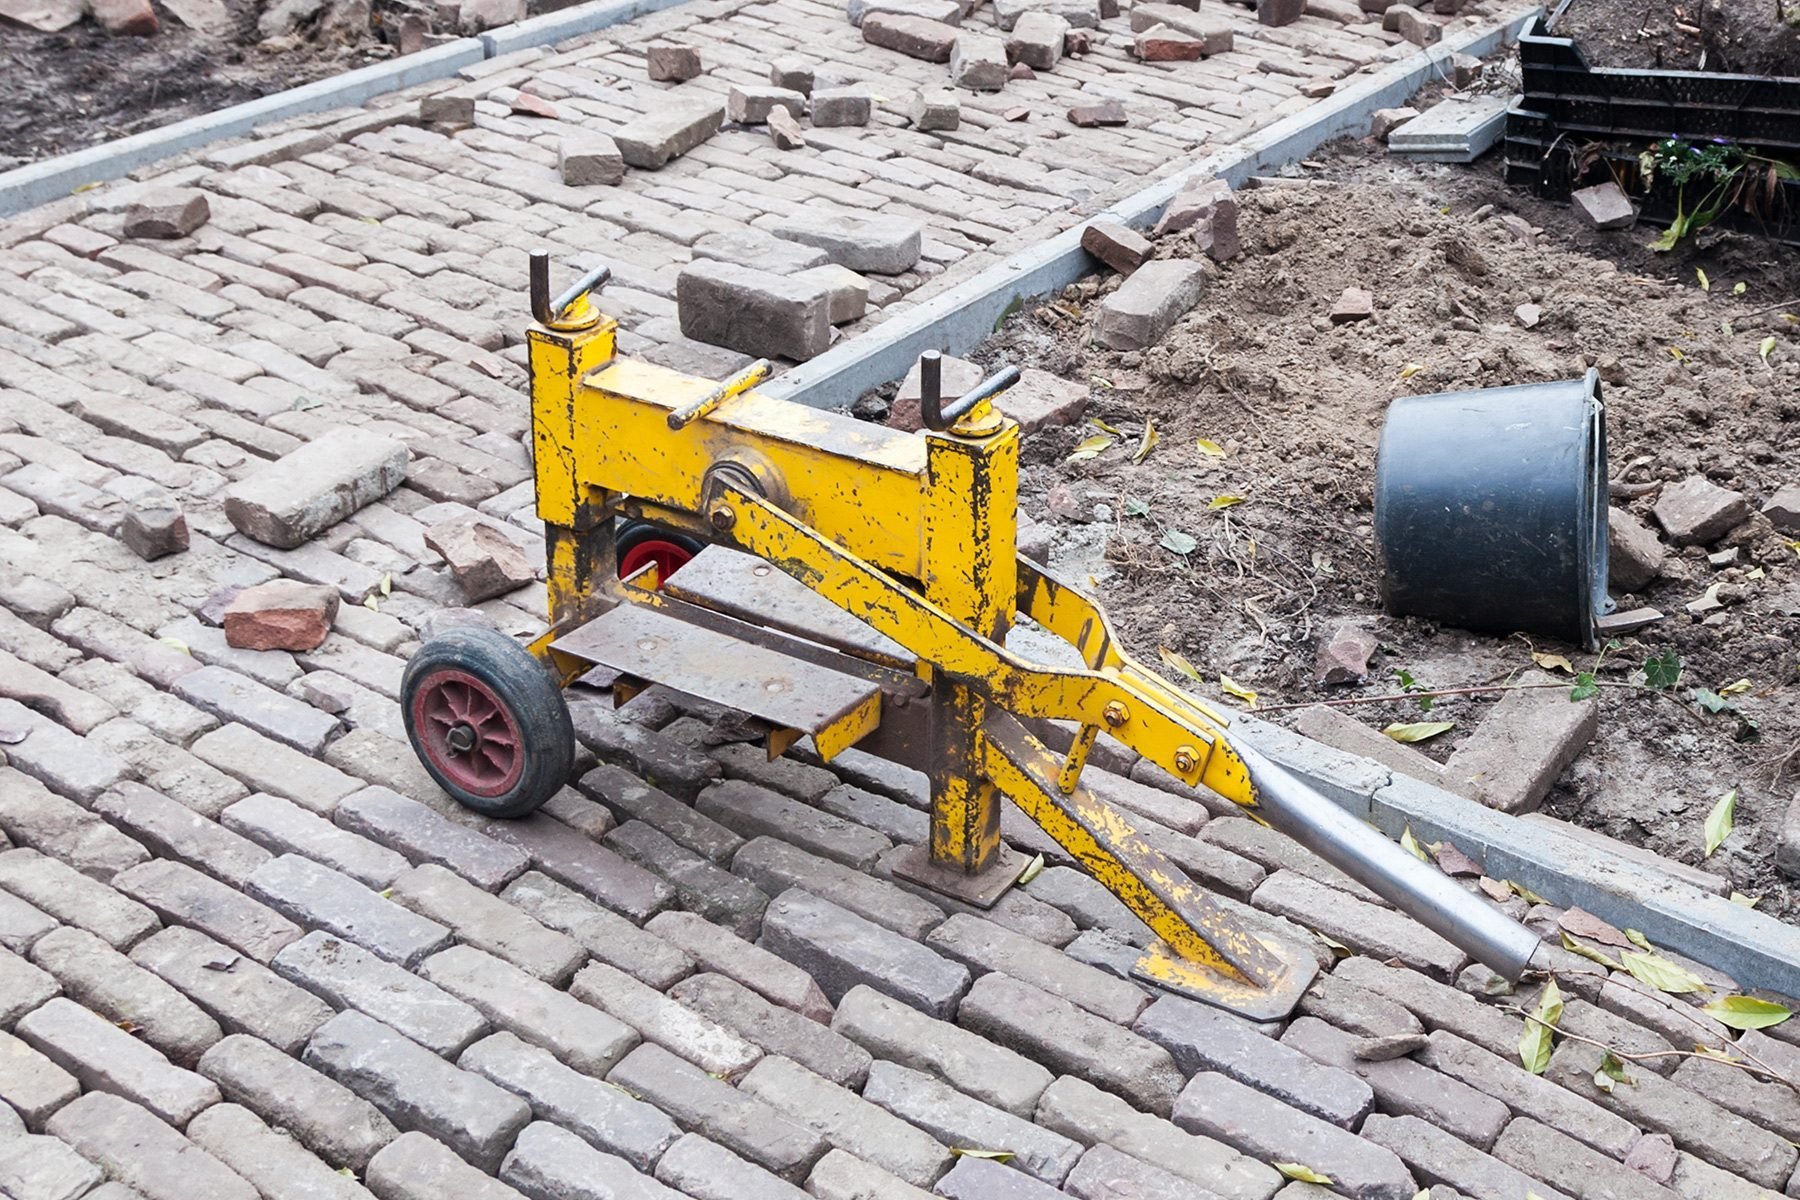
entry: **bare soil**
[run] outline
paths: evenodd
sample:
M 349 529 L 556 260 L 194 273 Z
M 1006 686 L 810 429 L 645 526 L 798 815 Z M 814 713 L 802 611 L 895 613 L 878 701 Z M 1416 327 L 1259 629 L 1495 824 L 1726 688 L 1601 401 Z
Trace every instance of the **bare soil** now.
M 1117 278 L 1090 277 L 1045 306 L 1018 314 L 975 356 L 987 366 L 1030 364 L 1092 384 L 1091 424 L 1035 435 L 1026 446 L 1022 504 L 1055 528 L 1052 561 L 1077 583 L 1092 582 L 1136 654 L 1154 664 L 1165 646 L 1191 661 L 1215 697 L 1221 673 L 1258 695 L 1261 708 L 1396 693 L 1399 671 L 1432 689 L 1505 683 L 1533 667 L 1532 651 L 1565 656 L 1577 670 L 1596 670 L 1596 655 L 1542 638 L 1484 636 L 1382 613 L 1372 524 L 1375 449 L 1388 403 L 1397 396 L 1575 378 L 1594 365 L 1605 380 L 1615 501 L 1647 521 L 1661 485 L 1697 473 L 1759 501 L 1800 474 L 1800 259 L 1775 244 L 1729 233 L 1701 234 L 1665 256 L 1649 252 L 1650 229 L 1600 234 L 1579 227 L 1568 210 L 1507 189 L 1494 161 L 1475 167 L 1413 166 L 1362 143 L 1342 142 L 1302 177 L 1239 192 L 1243 256 L 1218 268 L 1201 302 L 1154 348 L 1122 354 L 1091 345 L 1091 319 Z M 1549 796 L 1548 812 L 1724 876 L 1772 912 L 1800 914 L 1800 893 L 1772 869 L 1782 822 L 1800 779 L 1800 554 L 1758 514 L 1712 546 L 1670 550 L 1664 576 L 1618 606 L 1655 605 L 1667 619 L 1629 637 L 1599 665 L 1601 733 Z M 1442 719 L 1456 728 L 1421 747 L 1441 761 L 1492 707 L 1493 694 L 1344 708 L 1370 725 Z M 1316 650 L 1344 622 L 1372 629 L 1381 641 L 1366 686 L 1329 688 L 1314 681 Z M 1738 789 L 1737 831 L 1713 857 L 1703 856 L 1703 824 L 1717 797 Z M 1332 326 L 1325 314 L 1349 286 L 1372 288 L 1378 309 L 1372 321 Z M 1637 687 L 1647 658 L 1673 650 L 1684 665 L 1679 686 L 1664 694 Z M 1755 733 L 1729 713 L 1708 716 L 1690 700 L 1692 688 L 1722 689 L 1743 678 L 1750 687 L 1733 698 Z M 1106 424 L 1118 442 L 1095 457 L 1069 456 Z M 1174 234 L 1158 242 L 1158 257 L 1193 256 L 1192 239 Z M 1685 609 L 1715 582 L 1724 608 L 1698 616 Z M 1195 539 L 1191 553 L 1170 550 L 1170 530 Z M 1529 303 L 1543 311 L 1532 329 L 1514 311 Z M 1737 548 L 1735 563 L 1716 568 L 1706 556 Z M 1147 423 L 1159 440 L 1138 462 Z
M 1625 68 L 1800 76 L 1800 4 L 1792 0 L 1573 0 L 1549 32 L 1575 40 L 1592 66 Z

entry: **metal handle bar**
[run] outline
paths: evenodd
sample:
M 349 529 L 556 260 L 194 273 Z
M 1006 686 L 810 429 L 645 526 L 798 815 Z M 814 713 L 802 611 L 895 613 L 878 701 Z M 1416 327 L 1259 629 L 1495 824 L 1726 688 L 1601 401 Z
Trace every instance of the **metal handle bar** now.
M 677 431 L 710 412 L 725 400 L 755 386 L 767 378 L 773 367 L 768 359 L 758 359 L 721 383 L 703 396 L 680 409 L 669 412 L 666 420 L 669 430 Z
M 947 408 L 942 406 L 941 354 L 934 349 L 923 353 L 920 360 L 921 414 L 923 426 L 933 431 L 945 431 L 981 403 L 990 399 L 1018 383 L 1021 377 L 1018 367 L 1006 367 L 954 401 Z
M 530 252 L 530 300 L 533 317 L 541 324 L 548 326 L 554 324 L 562 314 L 584 296 L 602 287 L 610 278 L 610 268 L 604 265 L 594 269 L 557 297 L 551 299 L 549 293 L 550 264 L 548 251 L 538 250 Z

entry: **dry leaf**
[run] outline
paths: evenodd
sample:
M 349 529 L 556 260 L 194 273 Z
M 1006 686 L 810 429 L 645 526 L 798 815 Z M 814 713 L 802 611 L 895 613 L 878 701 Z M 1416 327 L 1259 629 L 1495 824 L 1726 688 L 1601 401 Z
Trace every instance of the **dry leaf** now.
M 1570 907 L 1557 920 L 1562 929 L 1577 936 L 1621 948 L 1630 948 L 1634 943 L 1617 927 L 1578 907 Z
M 1424 364 L 1413 362 L 1409 362 L 1404 365 L 1399 374 L 1399 380 L 1403 381 L 1410 378 L 1426 369 Z
M 1254 709 L 1257 699 L 1257 693 L 1238 684 L 1222 672 L 1219 677 L 1219 683 L 1222 690 L 1228 695 L 1243 701 Z
M 1161 660 L 1167 665 L 1184 675 L 1195 683 L 1203 683 L 1203 678 L 1196 668 L 1182 655 L 1166 647 L 1158 646 L 1158 653 Z
M 1386 736 L 1398 742 L 1411 744 L 1424 741 L 1447 732 L 1454 727 L 1454 722 L 1416 722 L 1414 723 L 1393 723 L 1383 728 L 1381 732 Z
M 1563 999 L 1553 976 L 1546 983 L 1533 1016 L 1537 1019 L 1527 1021 L 1519 1045 L 1520 1058 L 1525 1069 L 1533 1075 L 1543 1075 L 1550 1058 L 1555 1027 L 1560 1020 L 1563 1010 Z
M 1535 664 L 1547 670 L 1560 670 L 1571 675 L 1576 674 L 1573 665 L 1566 656 L 1544 652 L 1533 651 L 1531 656 Z
M 1764 338 L 1759 346 L 1759 354 L 1762 360 L 1766 363 L 1776 346 L 1776 338 L 1771 335 Z
M 1223 457 L 1227 454 L 1223 447 L 1213 440 L 1205 438 L 1201 438 L 1197 440 L 1197 447 L 1201 454 L 1210 457 Z
M 1066 461 L 1073 462 L 1096 457 L 1116 443 L 1115 438 L 1102 434 L 1096 434 L 1083 439 L 1069 455 Z
M 1721 998 L 1701 1010 L 1732 1029 L 1753 1030 L 1771 1027 L 1786 1021 L 1792 1016 L 1792 1011 L 1779 1004 L 1744 995 L 1734 995 Z
M 1439 866 L 1445 873 L 1454 877 L 1480 877 L 1483 873 L 1482 867 L 1452 843 L 1447 841 L 1439 844 L 1436 850 L 1436 860 Z
M 1430 858 L 1424 849 L 1417 841 L 1410 829 L 1410 825 L 1405 825 L 1400 840 L 1400 846 L 1422 862 L 1429 862 Z
M 1732 789 L 1719 798 L 1709 813 L 1704 826 L 1705 856 L 1710 857 L 1730 834 L 1734 827 L 1734 819 L 1737 800 L 1737 789 Z
M 1276 1170 L 1289 1179 L 1321 1186 L 1335 1186 L 1333 1179 L 1301 1164 L 1284 1162 L 1276 1162 L 1272 1164 Z
M 1213 510 L 1226 508 L 1240 504 L 1245 501 L 1245 497 L 1234 495 L 1220 495 L 1213 498 L 1208 504 L 1208 509 Z
M 1648 986 L 1670 994 L 1684 994 L 1709 990 L 1701 978 L 1686 968 L 1660 955 L 1628 951 L 1620 955 L 1621 964 L 1632 976 Z
M 1135 463 L 1142 463 L 1156 446 L 1160 439 L 1153 422 L 1147 420 L 1139 446 L 1132 456 L 1131 461 Z

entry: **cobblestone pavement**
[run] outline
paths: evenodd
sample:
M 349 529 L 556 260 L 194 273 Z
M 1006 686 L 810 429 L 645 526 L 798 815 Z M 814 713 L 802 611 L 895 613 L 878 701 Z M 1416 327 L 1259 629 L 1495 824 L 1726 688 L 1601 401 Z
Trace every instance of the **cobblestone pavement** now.
M 530 506 L 519 335 L 524 249 L 548 238 L 569 255 L 604 246 L 635 351 L 713 373 L 731 359 L 673 333 L 671 278 L 701 235 L 828 205 L 929 215 L 925 265 L 883 301 L 1059 223 L 1182 152 L 1298 106 L 1297 79 L 1345 72 L 1393 53 L 1379 34 L 1320 21 L 1242 36 L 1235 54 L 1171 71 L 1127 63 L 1110 34 L 1089 58 L 965 107 L 964 131 L 924 137 L 890 123 L 817 135 L 813 149 L 775 158 L 761 132 L 733 132 L 596 200 L 553 182 L 545 125 L 509 115 L 509 89 L 531 80 L 560 107 L 605 125 L 642 101 L 640 45 L 678 29 L 719 67 L 687 88 L 763 79 L 763 57 L 797 49 L 874 78 L 926 83 L 937 69 L 864 46 L 831 9 L 785 0 L 761 5 L 694 3 L 569 49 L 489 66 L 475 127 L 446 138 L 409 122 L 417 97 L 212 151 L 163 173 L 210 193 L 214 219 L 186 240 L 118 241 L 126 188 L 102 188 L 0 227 L 0 1101 L 0 1194 L 14 1200 L 402 1200 L 855 1198 L 1300 1200 L 1326 1192 L 1271 1165 L 1304 1164 L 1353 1197 L 1748 1199 L 1794 1186 L 1800 1107 L 1792 1092 L 1700 1059 L 1646 1058 L 1608 1095 L 1593 1083 L 1600 1050 L 1567 1040 L 1539 1078 L 1517 1064 L 1522 1021 L 1467 958 L 1294 845 L 1114 752 L 1089 779 L 1248 922 L 1314 948 L 1327 968 L 1291 1022 L 1259 1027 L 1145 988 L 1122 975 L 1148 931 L 1013 811 L 1005 836 L 1051 865 L 984 915 L 893 880 L 893 856 L 926 835 L 923 777 L 850 751 L 828 770 L 801 751 L 773 763 L 725 736 L 720 714 L 652 690 L 616 711 L 603 691 L 573 694 L 584 760 L 568 788 L 530 820 L 486 824 L 448 802 L 406 748 L 395 697 L 403 664 L 438 613 L 465 602 L 423 531 L 476 509 L 542 564 Z M 295 550 L 273 550 L 234 531 L 218 493 L 262 463 L 348 424 L 407 443 L 407 484 Z M 1636 1053 L 1727 1039 L 1692 1008 L 1568 955 L 1563 1028 Z M 282 575 L 337 588 L 343 599 L 328 640 L 306 653 L 230 649 L 219 624 L 234 591 Z M 117 538 L 128 510 L 165 495 L 184 509 L 191 548 L 146 564 Z M 1133 127 L 1080 132 L 1050 119 L 1076 95 L 1125 97 Z M 544 590 L 535 584 L 474 607 L 508 633 L 540 631 Z M 1800 1038 L 1783 1025 L 1740 1044 L 1800 1076 Z M 993 114 L 1020 102 L 1035 110 L 1022 126 Z

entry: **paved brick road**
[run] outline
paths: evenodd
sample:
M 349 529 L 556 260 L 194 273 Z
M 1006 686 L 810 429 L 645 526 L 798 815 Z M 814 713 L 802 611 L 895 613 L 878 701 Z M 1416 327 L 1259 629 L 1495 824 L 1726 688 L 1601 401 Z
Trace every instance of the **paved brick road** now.
M 904 1197 L 1291 1200 L 1321 1194 L 1269 1165 L 1302 1162 L 1357 1197 L 1490 1199 L 1790 1195 L 1800 1111 L 1792 1093 L 1702 1061 L 1653 1060 L 1607 1096 L 1592 1085 L 1598 1050 L 1566 1043 L 1541 1079 L 1517 1067 L 1520 1027 L 1462 955 L 1294 846 L 1113 754 L 1093 779 L 1195 877 L 1236 901 L 1245 919 L 1314 947 L 1329 967 L 1290 1024 L 1260 1028 L 1142 988 L 1121 975 L 1147 931 L 1013 812 L 1007 838 L 1053 865 L 983 916 L 892 881 L 892 857 L 926 833 L 922 777 L 849 752 L 831 769 L 721 741 L 720 715 L 650 692 L 616 712 L 600 692 L 576 697 L 585 764 L 545 814 L 487 825 L 449 804 L 404 747 L 395 697 L 402 664 L 435 614 L 464 600 L 422 531 L 476 506 L 542 559 L 530 509 L 520 346 L 524 249 L 542 243 L 612 261 L 630 350 L 713 374 L 738 360 L 674 332 L 672 278 L 700 236 L 830 207 L 921 216 L 930 227 L 919 271 L 876 284 L 882 313 L 1166 168 L 1170 158 L 1295 109 L 1299 83 L 1391 56 L 1391 37 L 1319 20 L 1262 32 L 1238 14 L 1239 51 L 1199 64 L 1147 68 L 1126 60 L 1118 21 L 1089 57 L 965 106 L 957 134 L 914 134 L 890 116 L 777 156 L 761 131 L 726 132 L 661 172 L 575 193 L 554 181 L 554 124 L 508 115 L 509 89 L 531 81 L 570 118 L 608 129 L 651 102 L 640 47 L 672 31 L 702 46 L 715 71 L 690 89 L 763 81 L 770 54 L 801 52 L 893 90 L 941 81 L 942 69 L 867 47 L 830 7 L 695 2 L 571 48 L 488 65 L 475 127 L 447 137 L 410 123 L 417 96 L 358 115 L 336 114 L 152 173 L 208 191 L 214 219 L 188 240 L 117 242 L 129 189 L 109 186 L 0 226 L 0 730 L 0 1194 L 15 1200 L 594 1198 L 900 1200 Z M 272 550 L 233 531 L 217 494 L 263 461 L 348 424 L 404 440 L 414 455 L 407 485 L 297 550 Z M 337 587 L 345 599 L 326 644 L 304 655 L 230 649 L 217 622 L 233 590 L 282 575 Z M 1721 1038 L 1692 1014 L 1571 957 L 1565 1027 L 1634 1051 Z M 146 565 L 114 538 L 127 505 L 163 493 L 180 501 L 193 535 L 188 552 Z M 1068 104 L 1112 95 L 1127 101 L 1130 129 L 1081 131 L 1060 120 Z M 476 606 L 510 633 L 541 629 L 542 587 Z M 1783 1028 L 1744 1043 L 1800 1075 L 1800 1051 Z M 1388 1062 L 1359 1059 L 1363 1038 L 1404 1039 Z M 954 1155 L 953 1149 L 1009 1150 L 1009 1164 Z M 1339 962 L 1312 928 L 1362 953 Z

